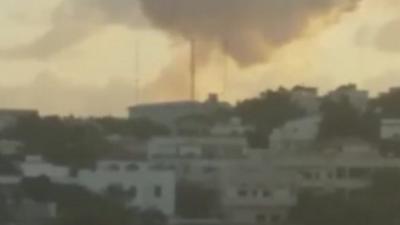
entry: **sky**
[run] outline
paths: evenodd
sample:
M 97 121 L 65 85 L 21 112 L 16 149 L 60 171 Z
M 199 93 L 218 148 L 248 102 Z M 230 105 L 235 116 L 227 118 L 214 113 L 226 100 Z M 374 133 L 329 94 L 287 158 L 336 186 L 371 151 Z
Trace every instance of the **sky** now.
M 140 103 L 180 100 L 189 99 L 190 41 L 194 40 L 196 48 L 197 84 L 196 94 L 199 100 L 204 100 L 209 93 L 218 93 L 221 99 L 234 103 L 242 99 L 255 96 L 267 89 L 281 86 L 290 87 L 298 84 L 319 87 L 321 94 L 342 84 L 355 83 L 361 88 L 370 90 L 372 96 L 400 83 L 400 0 L 195 0 L 37 0 L 33 1 L 17 0 L 1 0 L 0 5 L 0 50 L 0 108 L 36 108 L 44 115 L 52 114 L 86 116 L 127 116 L 127 106 Z

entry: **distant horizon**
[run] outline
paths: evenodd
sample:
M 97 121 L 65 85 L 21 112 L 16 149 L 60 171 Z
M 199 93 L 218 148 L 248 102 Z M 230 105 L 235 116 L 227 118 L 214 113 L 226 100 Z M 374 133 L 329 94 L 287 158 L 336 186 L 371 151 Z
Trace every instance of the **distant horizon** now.
M 276 0 L 254 1 L 210 1 L 192 0 L 184 1 L 140 0 L 87 1 L 75 0 L 40 0 L 32 2 L 21 0 L 6 0 L 0 2 L 0 24 L 3 29 L 0 39 L 0 66 L 1 70 L 0 103 L 6 108 L 37 108 L 46 114 L 107 115 L 121 116 L 126 114 L 126 106 L 134 104 L 138 98 L 143 102 L 170 101 L 189 98 L 190 54 L 189 42 L 193 40 L 196 45 L 197 94 L 202 100 L 210 93 L 219 93 L 223 99 L 232 103 L 255 95 L 264 90 L 281 86 L 290 87 L 296 84 L 318 87 L 322 93 L 344 83 L 354 83 L 374 95 L 391 86 L 400 86 L 400 4 L 400 0 L 321 0 L 319 4 L 308 1 L 286 1 L 276 5 Z
M 136 107 L 134 106 L 151 105 L 164 104 L 180 102 L 203 102 L 207 100 L 207 98 L 201 99 L 197 99 L 194 101 L 188 98 L 188 99 L 161 101 L 147 102 L 143 102 L 136 104 L 135 103 L 128 105 L 124 108 L 125 110 L 125 115 L 119 115 L 105 114 L 101 115 L 91 114 L 82 115 L 70 113 L 65 114 L 59 113 L 43 113 L 39 108 L 27 107 L 0 107 L 0 111 L 4 110 L 33 111 L 37 111 L 40 116 L 58 116 L 64 118 L 72 117 L 80 119 L 101 118 L 107 117 L 118 118 L 129 118 L 128 114 L 129 108 Z M 293 88 L 297 86 L 311 88 L 316 88 L 319 97 L 322 97 L 342 86 L 347 85 L 351 85 L 355 83 L 345 83 L 334 88 L 321 92 L 318 87 L 303 85 L 296 85 L 289 87 L 282 86 L 275 88 L 269 88 L 265 90 L 258 93 L 258 94 L 241 99 L 234 102 L 228 102 L 223 99 L 218 95 L 219 102 L 224 102 L 228 103 L 233 106 L 240 102 L 245 100 L 259 97 L 263 93 L 267 91 L 276 91 L 280 88 L 284 88 L 287 90 L 293 90 Z M 381 94 L 387 93 L 393 88 L 400 88 L 400 86 L 395 86 L 389 87 L 385 90 L 377 93 L 374 93 L 367 89 L 362 88 L 355 84 L 358 90 L 364 91 L 368 91 L 369 98 L 373 98 L 377 97 Z M 214 93 L 208 93 L 211 94 L 216 94 Z

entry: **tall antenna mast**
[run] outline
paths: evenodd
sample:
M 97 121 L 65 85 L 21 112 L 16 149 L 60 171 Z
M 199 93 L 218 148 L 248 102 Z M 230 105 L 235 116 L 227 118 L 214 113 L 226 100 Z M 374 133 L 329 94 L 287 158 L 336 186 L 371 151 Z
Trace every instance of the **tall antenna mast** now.
M 223 48 L 224 60 L 223 64 L 224 68 L 222 81 L 223 83 L 223 87 L 222 94 L 226 99 L 227 97 L 228 81 L 229 65 L 228 56 L 226 52 L 227 52 L 228 45 L 228 41 L 229 40 L 225 39 L 223 44 Z
M 196 99 L 196 69 L 197 71 L 196 64 L 196 43 L 194 38 L 192 37 L 190 41 L 190 45 L 191 47 L 190 52 L 191 50 L 190 68 L 190 99 L 193 101 L 197 100 Z
M 135 103 L 138 104 L 140 103 L 140 48 L 139 50 L 140 46 L 139 40 L 138 37 L 135 41 Z

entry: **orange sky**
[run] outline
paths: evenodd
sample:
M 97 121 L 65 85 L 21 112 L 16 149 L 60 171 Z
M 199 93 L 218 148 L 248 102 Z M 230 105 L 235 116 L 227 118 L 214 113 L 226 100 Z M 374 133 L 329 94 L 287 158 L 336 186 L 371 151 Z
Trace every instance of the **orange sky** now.
M 182 39 L 173 38 L 169 35 L 152 27 L 130 29 L 119 24 L 107 24 L 86 39 L 68 47 L 46 59 L 22 58 L 0 58 L 1 77 L 0 100 L 1 107 L 38 108 L 43 114 L 112 115 L 125 116 L 127 106 L 135 103 L 135 45 L 139 42 L 141 88 L 143 93 L 140 101 L 172 100 L 178 98 L 183 99 L 188 96 L 184 86 L 185 81 L 174 78 L 162 80 L 163 84 L 167 84 L 168 90 L 154 94 L 148 86 L 159 79 L 160 75 L 178 59 L 184 61 L 171 71 L 184 74 L 186 70 L 185 59 L 188 48 Z M 203 98 L 210 92 L 221 93 L 226 100 L 233 101 L 255 95 L 267 88 L 274 88 L 281 85 L 289 87 L 298 84 L 318 86 L 323 92 L 340 84 L 354 82 L 375 93 L 394 85 L 400 85 L 400 46 L 397 42 L 400 38 L 400 0 L 365 0 L 357 11 L 344 15 L 337 23 L 319 32 L 314 32 L 287 45 L 274 52 L 269 61 L 252 67 L 240 68 L 230 59 L 228 63 L 228 80 L 226 93 L 223 93 L 224 58 L 216 51 L 210 57 L 210 62 L 201 69 L 198 79 L 198 94 Z M 30 43 L 51 29 L 51 14 L 64 0 L 1 0 L 0 5 L 0 26 L 3 30 L 0 35 L 0 49 L 7 49 Z

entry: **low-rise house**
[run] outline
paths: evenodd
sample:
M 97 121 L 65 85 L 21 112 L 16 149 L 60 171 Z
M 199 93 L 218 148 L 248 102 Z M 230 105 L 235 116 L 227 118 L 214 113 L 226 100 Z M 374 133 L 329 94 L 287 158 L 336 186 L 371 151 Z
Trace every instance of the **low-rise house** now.
M 10 156 L 18 154 L 22 148 L 23 148 L 24 144 L 18 141 L 3 139 L 1 140 L 0 141 L 0 155 L 5 156 Z
M 183 101 L 162 103 L 158 103 L 138 105 L 129 108 L 129 118 L 131 119 L 146 118 L 158 123 L 165 125 L 175 132 L 176 128 L 176 123 L 178 119 L 186 116 L 197 115 L 208 115 L 222 109 L 229 109 L 230 105 L 225 102 L 220 102 L 217 95 L 211 93 L 209 97 L 205 102 L 191 101 Z
M 252 127 L 243 125 L 241 119 L 239 118 L 233 117 L 235 118 L 231 118 L 228 122 L 224 123 L 218 123 L 211 128 L 210 134 L 214 136 L 234 136 L 241 137 L 245 136 L 247 132 L 253 130 L 253 128 Z
M 127 205 L 140 208 L 141 209 L 156 209 L 171 217 L 175 212 L 175 176 L 173 171 L 158 170 L 150 167 L 145 163 L 140 163 L 132 161 L 115 161 L 112 160 L 108 161 L 99 161 L 95 170 L 80 170 L 76 177 L 76 183 L 83 186 L 96 193 L 111 194 L 114 192 L 123 193 Z
M 380 146 L 381 154 L 385 156 L 386 157 L 399 157 L 400 155 L 400 119 L 383 119 L 381 120 L 380 131 Z
M 243 137 L 229 137 L 208 136 L 204 137 L 160 137 L 150 140 L 148 147 L 148 159 L 152 160 L 155 159 L 224 159 L 235 159 L 242 158 L 246 155 L 248 147 L 247 144 L 247 140 Z
M 269 138 L 270 144 L 270 149 L 274 151 L 283 151 L 290 152 L 294 150 L 298 150 L 307 149 L 311 148 L 314 144 L 318 136 L 320 123 L 322 119 L 321 120 L 321 116 L 313 116 L 289 121 L 281 127 L 274 129 L 272 133 Z
M 293 171 L 297 173 L 297 180 L 299 188 L 306 190 L 337 191 L 349 191 L 361 188 L 369 185 L 372 177 L 375 172 L 383 169 L 392 168 L 396 168 L 400 169 L 400 160 L 396 159 L 390 159 L 382 157 L 376 147 L 367 143 L 360 141 L 352 141 L 346 140 L 346 141 L 331 143 L 321 149 L 317 149 L 313 151 L 283 156 L 276 156 L 269 162 L 281 170 Z
M 296 188 L 294 180 L 289 172 L 280 172 L 264 164 L 249 161 L 241 164 L 232 164 L 224 168 L 221 172 L 220 181 L 221 203 L 223 211 L 223 218 L 227 224 L 245 224 L 249 225 L 254 224 L 283 224 L 287 220 L 289 211 L 297 202 Z
M 24 161 L 20 163 L 20 168 L 24 177 L 31 178 L 39 177 L 44 176 L 48 177 L 51 180 L 55 182 L 69 182 L 70 178 L 70 170 L 68 167 L 58 166 L 51 163 L 47 162 L 40 156 L 36 156 L 30 155 L 32 156 L 27 156 Z
M 383 140 L 397 139 L 400 140 L 400 119 L 383 119 L 381 120 L 380 133 L 380 138 Z
M 340 101 L 345 98 L 346 99 L 348 99 L 349 103 L 357 110 L 362 113 L 366 111 L 368 104 L 369 96 L 369 92 L 366 90 L 358 90 L 356 85 L 352 84 L 348 85 L 342 86 L 333 91 L 327 94 L 328 98 L 329 99 L 335 101 Z
M 22 172 L 22 177 L 34 178 L 43 176 L 47 177 L 53 182 L 63 184 L 72 184 L 82 186 L 95 193 L 115 195 L 114 198 L 122 197 L 127 205 L 143 209 L 156 209 L 171 217 L 175 212 L 175 175 L 173 171 L 156 169 L 151 167 L 146 163 L 141 163 L 129 160 L 107 160 L 99 161 L 94 169 L 83 169 L 79 170 L 74 174 L 71 173 L 69 168 L 65 167 L 56 166 L 45 161 L 40 156 L 30 156 L 23 162 L 20 165 Z
M 318 94 L 318 89 L 316 88 L 312 88 L 299 86 L 295 86 L 291 92 L 291 101 L 294 103 L 307 114 L 310 115 L 317 114 L 319 111 L 321 102 L 319 97 Z

